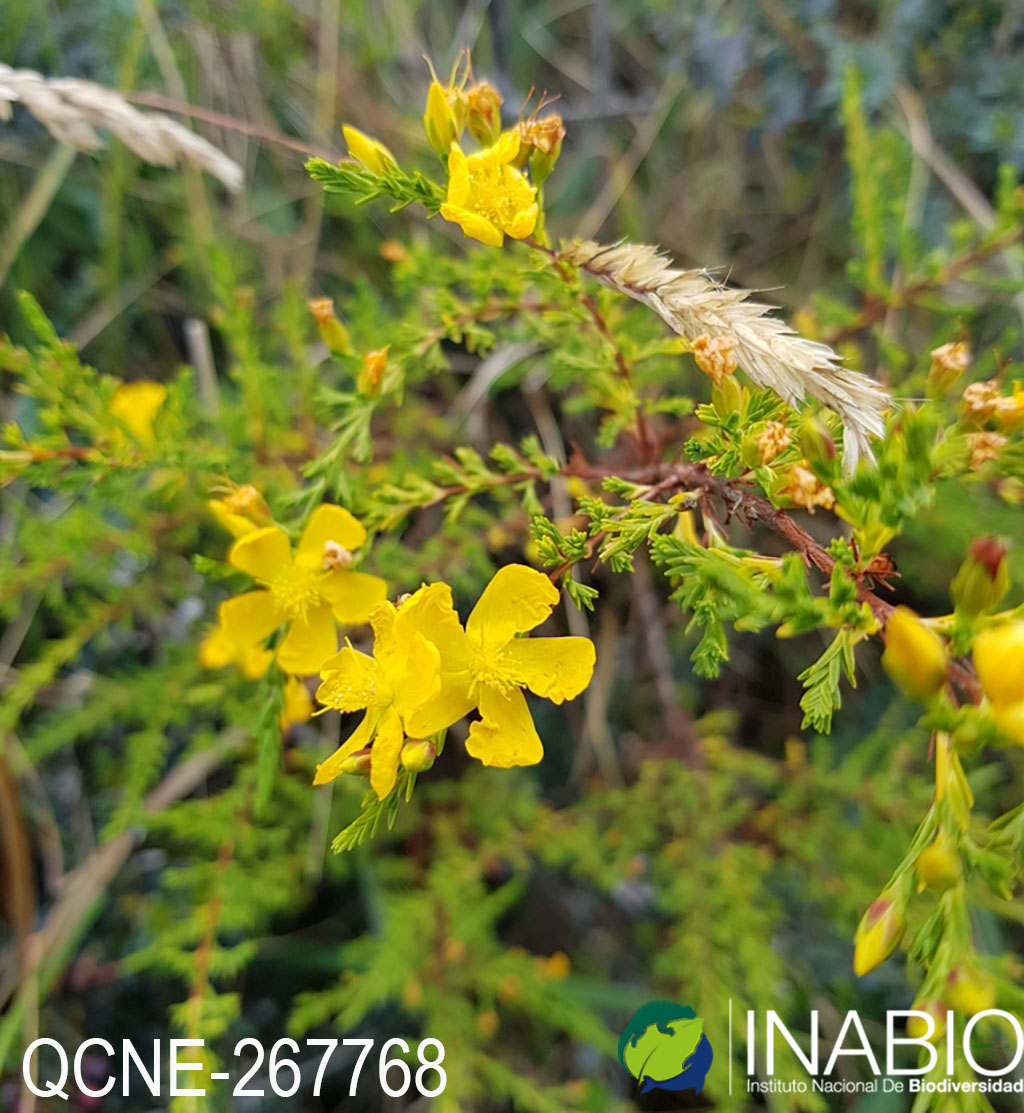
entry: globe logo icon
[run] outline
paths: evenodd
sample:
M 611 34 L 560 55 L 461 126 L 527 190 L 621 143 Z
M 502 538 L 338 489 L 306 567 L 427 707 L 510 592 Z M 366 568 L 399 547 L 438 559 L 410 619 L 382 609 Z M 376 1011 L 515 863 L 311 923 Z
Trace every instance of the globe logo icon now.
M 657 1089 L 672 1091 L 693 1090 L 700 1094 L 713 1059 L 712 1047 L 704 1031 L 704 1022 L 691 1007 L 666 1001 L 655 1001 L 641 1006 L 633 1015 L 619 1041 L 618 1054 L 623 1067 L 639 1082 L 639 1093 L 645 1093 Z

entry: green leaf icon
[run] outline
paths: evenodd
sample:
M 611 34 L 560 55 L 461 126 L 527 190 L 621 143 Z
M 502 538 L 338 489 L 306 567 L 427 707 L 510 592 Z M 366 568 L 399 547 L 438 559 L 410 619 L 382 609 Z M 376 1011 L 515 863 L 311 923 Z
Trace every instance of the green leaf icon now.
M 675 1077 L 683 1072 L 683 1064 L 695 1051 L 703 1033 L 703 1019 L 696 1017 L 691 1019 L 681 1018 L 648 1025 L 640 1036 L 629 1042 L 623 1050 L 624 1062 L 631 1075 L 638 1080 L 648 1077 L 655 1081 L 664 1081 Z

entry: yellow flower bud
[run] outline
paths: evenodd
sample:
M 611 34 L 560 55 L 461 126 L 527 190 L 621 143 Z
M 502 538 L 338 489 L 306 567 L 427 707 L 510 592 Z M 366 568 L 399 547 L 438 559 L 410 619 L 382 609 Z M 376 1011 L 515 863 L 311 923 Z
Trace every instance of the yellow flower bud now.
M 960 857 L 953 843 L 944 833 L 940 832 L 934 841 L 919 854 L 916 864 L 916 870 L 923 885 L 936 892 L 942 892 L 958 884 L 962 876 L 962 870 Z
M 906 1023 L 906 1034 L 910 1039 L 919 1040 L 927 1038 L 931 1043 L 937 1043 L 945 1033 L 947 1025 L 946 1016 L 946 1009 L 940 1001 L 928 999 L 921 1001 L 916 1001 L 912 1006 L 913 1010 L 929 1014 L 935 1026 L 929 1036 L 927 1022 L 921 1017 L 909 1017 Z
M 940 692 L 946 681 L 947 659 L 944 644 L 939 636 L 921 621 L 913 611 L 903 606 L 895 608 L 885 627 L 886 648 L 882 656 L 882 662 L 888 673 L 909 698 L 926 703 Z
M 353 351 L 350 335 L 344 325 L 336 316 L 332 299 L 324 297 L 309 300 L 308 306 L 317 324 L 322 339 L 332 354 L 338 356 L 351 355 Z
M 411 740 L 404 745 L 401 752 L 401 764 L 409 773 L 420 773 L 429 770 L 436 760 L 437 752 L 433 744 L 424 740 Z
M 996 707 L 993 716 L 996 726 L 1017 745 L 1024 747 L 1024 699 L 1013 704 Z
M 349 125 L 344 125 L 342 131 L 350 156 L 369 170 L 376 174 L 384 174 L 389 168 L 397 167 L 397 160 L 384 144 Z
M 993 980 L 972 962 L 953 968 L 947 977 L 944 992 L 945 1001 L 951 1008 L 965 1016 L 970 1016 L 994 1008 L 996 1001 L 996 989 Z
M 905 930 L 905 920 L 901 903 L 891 891 L 883 894 L 872 903 L 860 921 L 855 935 L 854 970 L 858 977 L 864 976 L 883 962 L 896 950 Z
M 379 393 L 381 381 L 388 364 L 388 355 L 390 344 L 369 352 L 363 357 L 363 364 L 357 378 L 357 388 L 361 394 L 368 398 L 374 397 Z
M 455 116 L 446 91 L 436 79 L 430 83 L 423 121 L 424 129 L 429 143 L 438 154 L 445 155 L 449 152 L 452 142 L 458 139 L 460 133 Z
M 1024 622 L 1018 621 L 985 629 L 976 637 L 973 649 L 973 657 L 978 676 L 986 695 L 997 707 L 1010 706 L 1024 700 Z
M 369 777 L 371 770 L 371 752 L 370 748 L 365 748 L 348 756 L 341 764 L 339 772 L 364 777 Z
M 1008 566 L 1006 560 L 1006 546 L 996 538 L 984 537 L 972 542 L 966 559 L 958 571 L 951 585 L 951 596 L 958 610 L 971 617 L 990 611 L 996 607 L 1009 589 L 1010 583 Z

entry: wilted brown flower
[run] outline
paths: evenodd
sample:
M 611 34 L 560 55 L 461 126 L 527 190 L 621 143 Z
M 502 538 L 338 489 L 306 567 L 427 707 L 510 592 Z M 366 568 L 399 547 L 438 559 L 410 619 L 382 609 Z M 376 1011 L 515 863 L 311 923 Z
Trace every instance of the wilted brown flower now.
M 802 507 L 813 513 L 816 506 L 831 509 L 835 503 L 835 497 L 831 488 L 820 481 L 806 466 L 806 460 L 802 464 L 794 465 L 788 473 L 789 482 L 781 493 L 789 497 L 795 506 Z
M 792 438 L 789 429 L 784 423 L 776 421 L 769 421 L 757 441 L 757 447 L 763 463 L 767 464 L 787 448 L 791 444 Z
M 698 366 L 713 382 L 716 387 L 720 385 L 725 377 L 735 375 L 738 365 L 735 353 L 736 339 L 730 336 L 712 337 L 704 333 L 692 342 L 691 351 Z

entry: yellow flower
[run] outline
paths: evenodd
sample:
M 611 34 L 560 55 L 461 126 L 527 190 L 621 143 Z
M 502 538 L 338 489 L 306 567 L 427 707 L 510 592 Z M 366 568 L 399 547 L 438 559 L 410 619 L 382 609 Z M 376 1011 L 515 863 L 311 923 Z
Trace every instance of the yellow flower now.
M 946 681 L 947 661 L 945 646 L 941 638 L 909 608 L 900 605 L 891 614 L 886 624 L 884 633 L 886 646 L 882 656 L 882 662 L 888 673 L 909 698 L 923 703 L 928 701 L 942 690 Z
M 463 629 L 452 603 L 451 589 L 445 584 L 431 584 L 430 593 L 414 617 L 416 628 L 439 649 L 441 661 L 440 691 L 431 702 L 410 716 L 406 725 L 413 737 L 426 738 L 448 727 L 476 707 L 482 718 L 471 725 L 466 745 L 468 752 L 486 765 L 506 768 L 537 763 L 543 755 L 543 747 L 535 729 L 522 688 L 557 703 L 577 697 L 589 683 L 595 663 L 594 645 L 586 637 L 553 637 L 526 639 L 517 637 L 544 622 L 559 599 L 559 592 L 545 575 L 524 565 L 512 564 L 499 570 L 485 589 Z
M 349 570 L 353 552 L 365 542 L 366 530 L 345 508 L 322 504 L 311 516 L 294 555 L 289 537 L 281 527 L 273 526 L 252 531 L 235 542 L 228 555 L 229 562 L 261 583 L 264 588 L 228 600 L 220 606 L 219 622 L 241 651 L 260 644 L 283 623 L 289 628 L 276 653 L 278 665 L 288 674 L 303 675 L 317 674 L 323 662 L 337 651 L 336 621 L 343 625 L 363 624 L 386 595 L 386 583 L 377 577 Z
M 231 488 L 228 493 L 207 501 L 207 505 L 213 516 L 222 527 L 236 537 L 240 537 L 270 522 L 271 517 L 270 511 L 260 491 L 249 483 Z
M 263 676 L 273 659 L 273 653 L 258 644 L 241 649 L 222 626 L 216 625 L 199 644 L 198 657 L 201 667 L 211 670 L 224 668 L 230 665 L 236 665 L 247 679 L 256 680 Z
M 518 131 L 508 131 L 501 134 L 495 145 L 467 157 L 457 143 L 453 141 L 449 154 L 449 181 L 446 201 L 439 210 L 443 218 L 460 225 L 465 235 L 493 246 L 502 246 L 505 234 L 520 240 L 533 232 L 539 213 L 535 189 L 512 164 L 519 152 L 520 138 Z
M 317 768 L 315 785 L 327 783 L 345 771 L 345 761 L 371 741 L 370 782 L 379 799 L 385 798 L 394 786 L 406 737 L 408 717 L 439 693 L 440 683 L 438 649 L 416 628 L 419 612 L 442 585 L 421 588 L 404 602 L 400 609 L 387 602 L 379 604 L 371 618 L 374 631 L 373 657 L 347 646 L 323 663 L 317 699 L 324 706 L 347 712 L 365 709 L 364 718 L 348 740 Z
M 978 676 L 986 695 L 998 707 L 1009 706 L 1024 700 L 1024 622 L 1019 621 L 992 627 L 981 632 L 974 641 L 973 657 Z
M 283 703 L 280 718 L 280 726 L 282 731 L 286 731 L 292 726 L 309 720 L 313 712 L 313 702 L 305 682 L 297 676 L 289 676 L 286 680 L 283 692 Z
M 351 157 L 376 174 L 383 174 L 388 168 L 397 166 L 397 161 L 385 145 L 356 128 L 345 124 L 341 129 Z
M 157 414 L 166 399 L 167 389 L 163 384 L 148 381 L 121 384 L 113 394 L 108 411 L 111 417 L 124 426 L 137 441 L 150 446 L 155 440 L 153 426 Z

